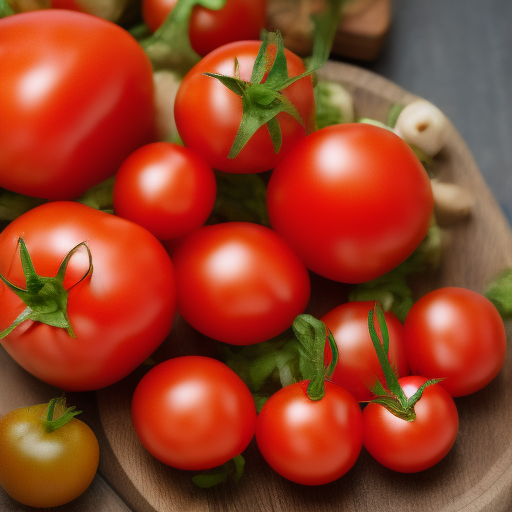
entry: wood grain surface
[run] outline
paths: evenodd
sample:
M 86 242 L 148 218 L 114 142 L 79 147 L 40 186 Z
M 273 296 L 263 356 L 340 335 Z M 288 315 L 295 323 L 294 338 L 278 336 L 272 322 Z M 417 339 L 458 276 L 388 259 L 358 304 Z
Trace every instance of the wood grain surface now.
M 119 383 L 94 393 L 74 393 L 68 395 L 68 402 L 84 410 L 82 418 L 93 428 L 100 442 L 101 454 L 98 476 L 89 490 L 72 503 L 58 508 L 59 512 L 93 511 L 176 512 L 229 511 L 252 512 L 318 512 L 322 511 L 361 512 L 510 512 L 512 504 L 512 355 L 509 349 L 502 372 L 488 387 L 473 395 L 456 399 L 460 417 L 460 431 L 454 447 L 448 456 L 435 467 L 419 474 L 402 475 L 383 468 L 364 451 L 349 473 L 337 481 L 320 487 L 301 486 L 287 481 L 273 472 L 261 457 L 253 440 L 245 453 L 246 469 L 241 482 L 206 490 L 197 489 L 190 480 L 193 473 L 176 470 L 160 463 L 144 450 L 135 435 L 130 420 L 130 401 L 133 390 L 149 366 L 142 366 Z M 503 269 L 512 266 L 512 235 L 508 224 L 481 176 L 469 150 L 454 127 L 450 125 L 448 143 L 435 160 L 432 171 L 441 180 L 460 184 L 473 191 L 476 201 L 471 217 L 448 228 L 450 243 L 445 251 L 439 271 L 420 280 L 417 289 L 418 296 L 432 289 L 445 285 L 463 286 L 482 292 L 490 279 Z M 357 115 L 385 120 L 390 107 L 395 103 L 408 103 L 415 97 L 380 76 L 351 65 L 330 62 L 321 70 L 321 77 L 341 82 L 353 93 Z M 18 367 L 2 349 L 0 353 L 0 416 L 15 407 L 46 401 L 58 391 L 41 383 Z M 177 315 L 172 333 L 153 356 L 157 362 L 173 356 L 189 353 L 215 353 L 215 345 L 192 329 Z M 312 275 L 313 297 L 308 311 L 315 315 L 321 315 L 345 299 L 348 287 Z M 0 510 L 8 512 L 34 510 L 17 505 L 0 491 Z M 512 337 L 512 325 L 506 324 L 508 339 Z

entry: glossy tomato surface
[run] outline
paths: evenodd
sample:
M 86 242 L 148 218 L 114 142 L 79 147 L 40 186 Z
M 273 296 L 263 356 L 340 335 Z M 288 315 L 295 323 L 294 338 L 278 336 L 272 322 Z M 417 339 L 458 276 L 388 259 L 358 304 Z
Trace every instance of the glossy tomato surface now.
M 363 282 L 376 278 L 397 266 L 411 254 L 427 233 L 433 209 L 433 198 L 429 178 L 424 168 L 407 144 L 390 130 L 363 123 L 348 123 L 324 128 L 313 133 L 298 144 L 274 170 L 268 185 L 267 202 L 269 217 L 273 228 L 288 242 L 309 269 L 332 280 L 349 283 Z
M 0 149 L 0 186 L 18 193 L 49 199 L 74 199 L 91 187 L 114 174 L 125 157 L 148 140 L 154 117 L 152 68 L 149 60 L 134 38 L 119 26 L 94 16 L 66 10 L 49 9 L 18 14 L 2 19 L 0 26 L 0 53 L 2 57 L 2 72 L 0 76 L 0 130 L 2 141 Z
M 282 388 L 268 399 L 259 414 L 256 426 L 256 438 L 259 450 L 271 467 L 282 476 L 294 482 L 307 485 L 319 485 L 331 482 L 339 478 L 352 468 L 358 458 L 362 444 L 362 419 L 360 407 L 355 398 L 346 390 L 326 380 L 325 385 L 325 395 L 321 400 L 313 401 L 307 395 L 307 382 L 299 382 Z
M 71 256 L 64 279 L 64 287 L 68 290 L 67 313 L 76 338 L 72 338 L 66 330 L 30 320 L 24 321 L 1 341 L 4 348 L 25 369 L 45 382 L 70 391 L 80 391 L 100 388 L 120 380 L 145 360 L 167 336 L 171 328 L 175 309 L 175 287 L 172 263 L 167 253 L 158 240 L 145 229 L 131 222 L 75 202 L 62 201 L 46 204 L 29 211 L 8 225 L 0 235 L 0 272 L 11 283 L 24 289 L 26 285 L 20 259 L 19 237 L 23 237 L 37 273 L 42 276 L 55 276 L 63 259 L 78 244 L 86 242 L 91 252 L 92 272 L 82 280 L 89 267 L 87 252 L 83 247 Z M 25 308 L 25 303 L 0 281 L 0 330 L 6 329 Z
M 386 381 L 373 344 L 368 327 L 368 313 L 374 306 L 374 302 L 358 301 L 339 305 L 324 315 L 321 319 L 331 331 L 334 337 L 338 351 L 338 362 L 330 380 L 351 392 L 358 401 L 366 401 L 372 399 L 374 395 L 371 390 L 378 379 L 384 386 Z M 388 359 L 398 375 L 402 377 L 408 375 L 408 366 L 404 338 L 404 329 L 402 324 L 392 312 L 384 312 L 389 336 L 389 344 Z M 333 359 L 328 344 L 326 344 L 326 365 Z
M 144 227 L 161 240 L 169 240 L 182 236 L 205 223 L 213 208 L 216 197 L 216 181 L 212 168 L 203 160 L 190 150 L 179 145 L 163 142 L 149 144 L 138 149 L 125 160 L 116 174 L 113 199 L 115 213 Z
M 242 80 L 250 81 L 254 63 L 261 44 L 257 41 L 241 41 L 225 45 L 215 50 L 206 56 L 187 73 L 178 90 L 174 108 L 177 129 L 185 145 L 200 155 L 214 168 L 222 171 L 240 174 L 262 172 L 273 168 L 293 146 L 314 128 L 315 105 L 311 77 L 302 78 L 284 90 L 283 94 L 293 103 L 304 122 L 304 127 L 289 114 L 283 112 L 277 115 L 282 134 L 282 147 L 276 155 L 266 125 L 259 128 L 242 150 L 235 158 L 228 159 L 228 154 L 235 139 L 242 117 L 242 99 L 215 78 L 203 75 L 204 72 L 217 73 L 229 76 L 235 76 L 235 58 L 239 65 L 239 75 Z M 286 50 L 285 53 L 290 77 L 299 75 L 305 71 L 304 64 L 298 56 Z M 275 45 L 269 45 L 269 52 L 275 49 Z
M 363 444 L 372 456 L 380 463 L 388 468 L 399 472 L 410 473 L 417 472 L 430 468 L 442 460 L 449 452 L 455 442 L 458 430 L 459 420 L 456 406 L 451 396 L 438 383 L 425 388 L 422 396 L 415 405 L 416 419 L 412 421 L 408 421 L 395 416 L 381 405 L 376 403 L 369 403 L 363 411 Z M 414 394 L 427 379 L 423 377 L 413 376 L 408 376 L 398 379 L 408 399 Z
M 189 324 L 200 332 L 216 340 L 236 345 L 247 345 L 264 341 L 280 334 L 291 326 L 296 316 L 304 311 L 310 296 L 310 285 L 309 276 L 304 266 L 287 245 L 269 228 L 246 222 L 229 222 L 202 227 L 187 236 L 173 253 L 173 261 L 175 268 L 179 312 Z
M 478 391 L 491 382 L 501 370 L 505 357 L 507 340 L 504 325 L 501 317 L 493 304 L 483 295 L 468 289 L 456 287 L 445 287 L 433 291 L 420 298 L 412 307 L 405 320 L 405 340 L 408 359 L 412 372 L 432 378 L 444 378 L 440 384 L 453 396 L 462 396 Z
M 201 356 L 184 356 L 168 360 L 152 368 L 142 379 L 135 390 L 132 401 L 132 419 L 135 430 L 142 444 L 149 452 L 163 463 L 180 469 L 195 470 L 209 469 L 221 465 L 241 453 L 253 438 L 256 424 L 256 410 L 252 395 L 242 380 L 227 366 L 218 360 Z
M 192 47 L 199 55 L 204 56 L 220 46 L 232 42 L 242 40 L 258 40 L 261 32 L 265 25 L 266 17 L 266 0 L 226 0 L 225 5 L 220 9 L 216 10 L 210 9 L 197 5 L 193 8 L 190 20 L 189 35 Z M 176 4 L 176 0 L 142 0 L 142 16 L 151 31 L 155 32 L 165 20 Z

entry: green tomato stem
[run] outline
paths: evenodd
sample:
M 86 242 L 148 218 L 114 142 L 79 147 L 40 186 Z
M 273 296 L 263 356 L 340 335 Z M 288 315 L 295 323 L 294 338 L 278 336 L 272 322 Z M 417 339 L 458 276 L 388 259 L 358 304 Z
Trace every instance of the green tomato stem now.
M 54 398 L 49 401 L 46 417 L 44 421 L 44 427 L 48 433 L 54 432 L 68 423 L 76 416 L 83 411 L 77 411 L 75 406 L 66 408 L 65 399 L 63 398 Z M 65 410 L 61 415 L 56 418 L 54 417 L 56 405 L 61 407 Z

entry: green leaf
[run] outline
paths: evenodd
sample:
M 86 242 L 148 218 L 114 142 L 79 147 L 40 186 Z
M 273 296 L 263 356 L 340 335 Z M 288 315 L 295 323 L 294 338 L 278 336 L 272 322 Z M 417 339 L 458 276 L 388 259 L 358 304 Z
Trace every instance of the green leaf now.
M 195 485 L 201 488 L 210 488 L 225 482 L 229 479 L 233 480 L 235 483 L 239 481 L 243 474 L 245 463 L 243 456 L 238 455 L 224 464 L 216 468 L 214 468 L 199 475 L 195 475 L 192 480 Z
M 404 105 L 398 104 L 394 104 L 391 108 L 388 114 L 387 123 L 386 123 L 389 127 L 394 129 L 395 126 L 398 118 L 400 114 L 404 107 Z
M 7 0 L 0 0 L 0 19 L 5 17 L 10 16 L 16 13 L 9 4 Z
M 512 319 L 512 268 L 508 268 L 498 275 L 488 286 L 484 294 L 494 305 L 504 320 Z

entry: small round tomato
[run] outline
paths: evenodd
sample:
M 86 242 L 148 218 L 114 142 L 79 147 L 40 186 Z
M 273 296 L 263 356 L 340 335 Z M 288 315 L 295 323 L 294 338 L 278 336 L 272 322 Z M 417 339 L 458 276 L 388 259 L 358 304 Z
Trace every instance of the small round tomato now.
M 319 485 L 334 481 L 344 475 L 355 464 L 362 446 L 362 419 L 360 407 L 355 398 L 346 390 L 330 382 L 325 382 L 325 396 L 319 400 L 312 400 L 308 397 L 307 388 L 308 380 L 283 387 L 266 401 L 258 416 L 256 427 L 256 441 L 261 454 L 273 469 L 282 476 L 294 482 L 307 485 Z
M 191 46 L 200 56 L 204 56 L 218 47 L 231 42 L 242 40 L 259 39 L 261 30 L 264 28 L 266 19 L 266 0 L 226 0 L 225 5 L 220 9 L 216 10 L 197 5 L 193 8 L 190 20 L 189 31 Z M 143 19 L 151 31 L 155 32 L 165 20 L 176 4 L 177 0 L 142 0 L 142 15 Z
M 131 409 L 133 426 L 143 446 L 154 456 L 162 462 L 178 469 L 195 470 L 209 469 L 221 465 L 241 453 L 253 438 L 256 421 L 256 411 L 253 397 L 244 382 L 225 364 L 215 359 L 201 356 L 182 356 L 161 363 L 150 370 L 138 384 L 133 396 Z
M 315 105 L 312 81 L 310 76 L 302 78 L 283 90 L 283 95 L 293 104 L 304 123 L 304 126 L 287 112 L 280 112 L 276 117 L 281 129 L 282 143 L 280 150 L 275 152 L 267 126 L 261 126 L 234 158 L 227 158 L 242 120 L 242 99 L 217 79 L 203 73 L 215 73 L 232 77 L 237 74 L 241 80 L 250 82 L 255 61 L 261 46 L 260 41 L 239 41 L 222 46 L 207 55 L 188 72 L 181 83 L 177 93 L 174 108 L 177 129 L 185 145 L 201 156 L 215 169 L 232 173 L 245 174 L 271 170 L 295 144 L 314 128 Z M 301 58 L 285 49 L 289 77 L 298 76 L 304 72 L 305 68 Z M 275 45 L 270 44 L 267 50 L 268 57 L 275 51 Z
M 88 425 L 74 417 L 54 431 L 48 418 L 49 404 L 42 404 L 17 409 L 0 418 L 0 486 L 14 499 L 26 505 L 34 507 L 57 507 L 75 499 L 87 489 L 95 476 L 99 460 L 99 446 L 95 435 Z M 57 403 L 52 416 L 54 422 L 63 415 L 66 409 L 62 404 Z
M 408 257 L 424 238 L 428 230 L 433 209 L 433 197 L 428 175 L 410 147 L 398 136 L 386 129 L 363 123 L 347 124 L 326 127 L 313 133 L 297 144 L 274 170 L 268 184 L 267 203 L 271 225 L 299 256 L 309 269 L 332 280 L 349 283 L 364 282 L 378 277 L 394 268 Z
M 304 266 L 287 245 L 269 228 L 246 222 L 228 222 L 220 224 L 202 227 L 187 236 L 173 253 L 179 312 L 190 325 L 203 334 L 219 341 L 236 345 L 247 345 L 267 340 L 281 333 L 291 326 L 296 316 L 304 311 L 310 296 L 310 285 L 309 276 Z
M 211 167 L 192 151 L 179 145 L 162 142 L 147 145 L 135 151 L 124 161 L 116 175 L 113 194 L 114 210 L 117 215 L 132 221 L 144 227 L 161 240 L 170 240 L 183 235 L 204 224 L 213 209 L 216 197 L 216 185 L 215 176 Z
M 379 403 L 369 403 L 363 411 L 363 444 L 370 454 L 381 464 L 392 470 L 407 473 L 418 472 L 429 468 L 441 461 L 451 449 L 457 436 L 459 421 L 457 409 L 452 397 L 438 384 L 426 386 L 421 397 L 414 407 L 416 417 L 412 422 L 396 416 Z M 417 376 L 407 376 L 398 380 L 407 398 L 411 397 L 428 379 Z
M 346 303 L 336 307 L 324 315 L 321 319 L 331 331 L 334 337 L 338 351 L 338 362 L 330 380 L 351 392 L 357 400 L 364 401 L 371 400 L 374 396 L 371 390 L 378 379 L 382 384 L 386 381 L 371 339 L 368 327 L 368 313 L 374 307 L 374 302 L 354 302 Z M 409 373 L 405 348 L 403 326 L 396 316 L 391 312 L 384 312 L 389 335 L 389 343 L 388 360 L 401 378 Z M 331 352 L 327 343 L 325 357 L 327 365 L 332 358 Z
M 504 362 L 507 341 L 503 321 L 495 307 L 486 297 L 469 289 L 454 287 L 445 287 L 433 291 L 420 298 L 411 308 L 405 320 L 405 343 L 411 372 L 431 378 L 443 378 L 440 384 L 453 396 L 463 396 L 480 390 L 496 377 Z

